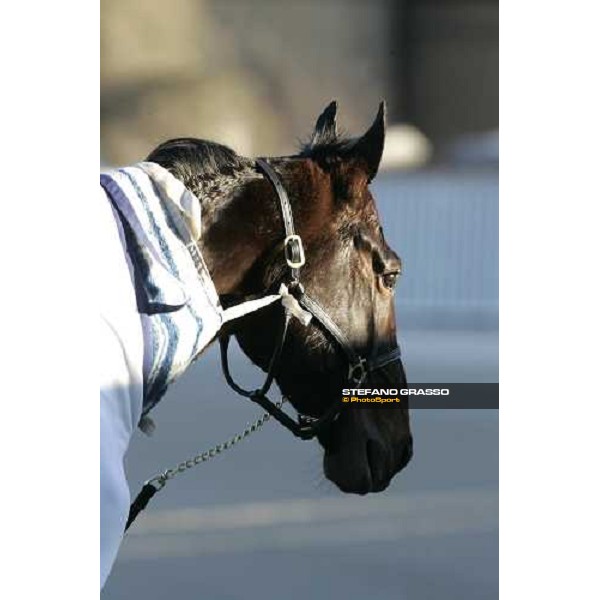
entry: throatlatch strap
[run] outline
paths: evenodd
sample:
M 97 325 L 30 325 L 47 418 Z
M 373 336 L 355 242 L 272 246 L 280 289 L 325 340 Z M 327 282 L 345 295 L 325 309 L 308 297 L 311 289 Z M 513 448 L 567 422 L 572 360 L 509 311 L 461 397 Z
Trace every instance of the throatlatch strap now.
M 285 189 L 280 180 L 278 175 L 270 165 L 263 159 L 260 158 L 256 160 L 256 165 L 260 168 L 270 181 L 279 197 L 286 237 L 294 234 L 295 232 L 292 212 L 289 198 Z
M 285 244 L 284 249 L 286 256 L 286 260 L 290 268 L 291 281 L 297 281 L 299 276 L 299 267 L 304 264 L 304 253 L 300 238 L 295 233 L 292 210 L 288 195 L 277 173 L 268 162 L 261 158 L 257 158 L 256 164 L 270 182 L 274 189 L 278 198 L 285 230 Z

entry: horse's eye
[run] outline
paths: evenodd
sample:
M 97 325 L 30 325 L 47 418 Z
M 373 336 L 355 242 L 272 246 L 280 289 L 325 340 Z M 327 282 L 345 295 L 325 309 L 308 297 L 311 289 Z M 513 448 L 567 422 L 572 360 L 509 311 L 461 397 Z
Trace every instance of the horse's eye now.
M 384 286 L 390 290 L 394 288 L 397 282 L 399 276 L 399 272 L 391 272 L 382 274 L 382 281 Z

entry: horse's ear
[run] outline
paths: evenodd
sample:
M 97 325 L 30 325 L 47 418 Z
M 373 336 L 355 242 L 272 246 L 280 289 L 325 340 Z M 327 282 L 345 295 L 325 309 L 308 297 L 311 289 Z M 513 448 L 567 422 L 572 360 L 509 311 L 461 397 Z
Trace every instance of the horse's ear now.
M 337 101 L 334 100 L 328 105 L 318 118 L 315 127 L 310 143 L 310 147 L 331 143 L 336 141 L 338 133 L 337 132 L 336 118 L 337 110 Z
M 366 133 L 360 138 L 356 142 L 352 148 L 351 153 L 353 158 L 363 165 L 366 170 L 368 182 L 371 182 L 377 174 L 384 147 L 386 122 L 386 108 L 385 101 L 381 101 L 377 115 L 373 123 Z

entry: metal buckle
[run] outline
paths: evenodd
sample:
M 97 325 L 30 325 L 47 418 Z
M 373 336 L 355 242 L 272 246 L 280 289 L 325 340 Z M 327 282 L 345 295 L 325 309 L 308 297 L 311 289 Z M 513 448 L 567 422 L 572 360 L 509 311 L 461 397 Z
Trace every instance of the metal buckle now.
M 367 373 L 366 359 L 360 357 L 357 363 L 349 365 L 349 369 L 348 376 L 349 381 L 356 385 L 358 385 L 362 383 L 366 377 Z
M 284 248 L 286 261 L 289 267 L 297 269 L 301 267 L 305 264 L 305 256 L 302 241 L 299 235 L 293 234 L 286 237 L 284 241 Z

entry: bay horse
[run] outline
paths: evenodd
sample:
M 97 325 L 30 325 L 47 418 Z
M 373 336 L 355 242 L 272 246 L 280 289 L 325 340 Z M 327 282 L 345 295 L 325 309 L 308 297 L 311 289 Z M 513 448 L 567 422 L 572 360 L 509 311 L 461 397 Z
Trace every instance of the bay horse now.
M 277 335 L 281 328 L 281 304 L 275 303 L 225 324 L 215 336 L 225 340 L 234 335 L 244 353 L 274 381 L 298 413 L 305 429 L 278 419 L 299 436 L 310 430 L 324 450 L 323 467 L 325 476 L 343 492 L 361 494 L 382 491 L 413 456 L 408 408 L 330 409 L 340 403 L 341 390 L 351 382 L 370 388 L 406 388 L 406 379 L 397 344 L 393 289 L 401 272 L 401 261 L 385 240 L 370 186 L 378 171 L 385 141 L 385 103 L 381 103 L 375 120 L 363 136 L 351 138 L 339 134 L 336 125 L 337 102 L 330 103 L 319 117 L 311 136 L 296 155 L 256 160 L 241 156 L 227 146 L 192 138 L 172 139 L 152 150 L 146 161 L 167 171 L 200 205 L 201 223 L 193 241 L 223 307 L 230 307 L 277 291 L 284 281 L 305 310 L 314 317 L 308 325 L 295 318 L 286 320 L 283 335 Z M 251 399 L 268 402 L 255 394 Z

